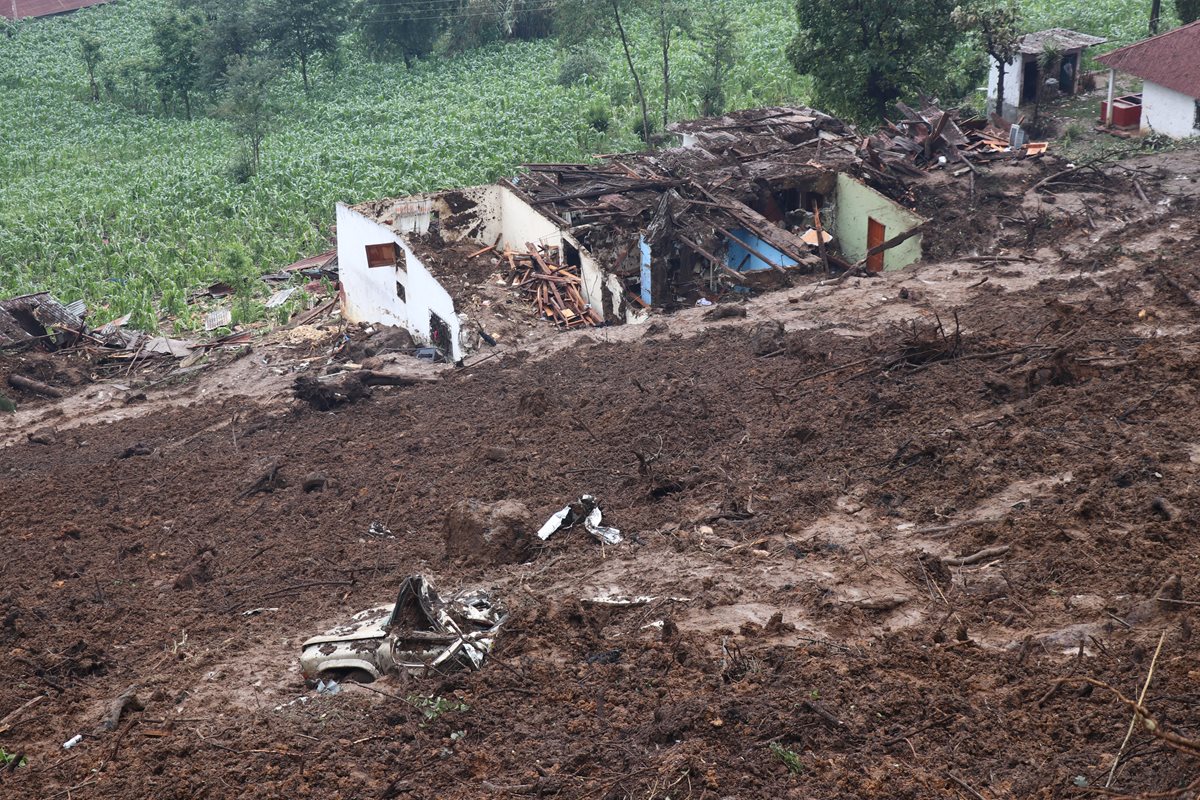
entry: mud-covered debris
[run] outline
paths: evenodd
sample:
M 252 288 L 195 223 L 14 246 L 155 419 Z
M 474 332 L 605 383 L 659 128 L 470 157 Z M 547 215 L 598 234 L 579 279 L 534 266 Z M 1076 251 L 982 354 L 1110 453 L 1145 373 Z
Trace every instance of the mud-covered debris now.
M 347 623 L 304 642 L 300 658 L 302 672 L 309 680 L 370 682 L 390 673 L 405 672 L 416 675 L 481 668 L 508 616 L 486 591 L 463 590 L 444 601 L 424 575 L 411 575 L 404 580 L 394 603 L 359 612 Z
M 594 496 L 590 495 L 582 495 L 577 503 L 569 505 L 552 515 L 537 532 L 538 538 L 545 541 L 552 535 L 560 530 L 571 528 L 582 520 L 587 531 L 603 543 L 611 545 L 619 544 L 623 539 L 619 529 L 602 525 L 602 513 Z
M 736 305 L 720 304 L 704 313 L 703 317 L 707 320 L 718 320 L 736 318 L 744 318 L 748 315 L 744 306 Z
M 470 499 L 456 504 L 447 515 L 444 531 L 445 552 L 448 558 L 464 558 L 472 562 L 494 564 L 519 563 L 530 560 L 534 554 L 534 543 L 531 513 L 523 503 L 510 500 L 488 503 Z
M 305 493 L 322 492 L 327 488 L 329 481 L 326 475 L 320 472 L 315 471 L 309 473 L 304 479 L 302 486 Z

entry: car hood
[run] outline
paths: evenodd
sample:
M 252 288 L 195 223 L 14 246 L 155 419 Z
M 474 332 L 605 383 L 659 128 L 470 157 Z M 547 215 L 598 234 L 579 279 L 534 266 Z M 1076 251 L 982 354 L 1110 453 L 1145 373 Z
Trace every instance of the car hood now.
M 353 616 L 348 622 L 331 629 L 323 634 L 309 638 L 303 643 L 303 647 L 331 642 L 351 641 L 384 637 L 387 633 L 386 627 L 395 607 L 395 603 L 367 609 Z

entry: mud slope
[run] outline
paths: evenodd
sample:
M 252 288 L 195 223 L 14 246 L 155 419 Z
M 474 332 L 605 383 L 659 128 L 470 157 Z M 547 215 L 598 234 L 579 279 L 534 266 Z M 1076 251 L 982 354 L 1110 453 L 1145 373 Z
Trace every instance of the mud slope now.
M 1197 736 L 1195 605 L 1200 600 L 1197 381 L 1200 371 L 1195 240 L 1169 238 L 1149 252 L 1125 252 L 1123 269 L 1093 273 L 1052 263 L 1022 289 L 977 285 L 952 306 L 911 300 L 901 318 L 854 331 L 764 327 L 765 299 L 747 320 L 660 330 L 622 343 L 587 340 L 543 358 L 497 358 L 428 386 L 377 390 L 372 398 L 327 414 L 300 404 L 218 400 L 103 425 L 83 425 L 1 450 L 0 718 L 34 700 L 0 727 L 0 745 L 29 764 L 0 774 L 0 795 L 14 798 L 387 797 L 1075 798 L 1104 783 L 1130 717 L 1111 692 L 1077 679 L 1092 677 L 1135 697 L 1164 636 L 1145 706 L 1172 732 Z M 403 576 L 421 570 L 442 586 L 490 587 L 513 612 L 494 657 L 480 673 L 384 681 L 327 697 L 305 687 L 296 666 L 299 641 L 356 611 L 389 599 Z M 527 565 L 469 565 L 446 555 L 441 534 L 447 510 L 462 498 L 520 500 L 538 521 L 581 492 L 593 493 L 631 542 L 605 549 L 580 530 L 558 535 Z M 1198 763 L 1138 729 L 1126 747 L 1112 788 L 1133 793 L 1171 790 L 1196 778 Z M 127 710 L 113 731 L 99 729 L 111 702 L 132 686 L 145 710 Z M 286 483 L 269 493 L 244 493 L 272 462 Z M 610 594 L 654 597 L 639 605 L 609 606 L 591 599 Z M 326 491 L 303 491 L 310 472 L 328 476 Z M 368 536 L 371 523 L 385 523 L 395 538 Z M 859 290 L 847 285 L 823 301 L 829 305 Z

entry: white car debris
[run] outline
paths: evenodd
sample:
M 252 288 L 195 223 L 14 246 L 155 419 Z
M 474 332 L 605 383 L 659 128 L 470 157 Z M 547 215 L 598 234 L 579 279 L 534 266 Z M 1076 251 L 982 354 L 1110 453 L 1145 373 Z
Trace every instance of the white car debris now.
M 552 515 L 537 533 L 538 538 L 544 541 L 558 531 L 572 527 L 582 520 L 587 531 L 604 544 L 613 545 L 619 544 L 623 539 L 620 529 L 601 525 L 602 513 L 595 496 L 586 494 L 581 496 L 577 504 L 569 505 Z
M 508 615 L 483 591 L 463 591 L 443 601 L 424 575 L 415 575 L 404 579 L 395 602 L 359 612 L 347 623 L 303 642 L 300 660 L 302 672 L 308 680 L 371 682 L 390 672 L 407 672 L 418 675 L 446 672 L 461 668 L 476 669 L 481 667 Z

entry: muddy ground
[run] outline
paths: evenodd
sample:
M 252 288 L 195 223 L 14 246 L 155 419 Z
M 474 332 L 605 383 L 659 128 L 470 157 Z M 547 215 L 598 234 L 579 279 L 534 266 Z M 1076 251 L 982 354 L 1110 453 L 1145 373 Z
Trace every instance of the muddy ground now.
M 453 372 L 432 385 L 375 389 L 372 397 L 327 413 L 292 400 L 279 381 L 244 397 L 253 355 L 231 365 L 239 378 L 108 412 L 92 403 L 54 417 L 21 416 L 8 425 L 54 424 L 47 444 L 12 435 L 0 453 L 0 600 L 0 747 L 28 763 L 0 773 L 4 797 L 647 798 L 1056 798 L 1100 795 L 1131 716 L 1101 681 L 1134 698 L 1154 665 L 1144 704 L 1166 732 L 1200 739 L 1200 661 L 1192 638 L 1198 592 L 1200 305 L 1200 233 L 1194 205 L 1179 200 L 1133 226 L 1063 228 L 1007 262 L 950 262 L 836 286 L 805 285 L 752 300 L 746 318 L 710 322 L 696 309 L 640 326 L 569 334 Z M 482 672 L 389 679 L 320 696 L 298 674 L 298 643 L 361 609 L 390 600 L 404 575 L 423 571 L 442 588 L 488 587 L 513 614 Z M 534 524 L 587 491 L 629 541 L 605 548 L 579 529 L 558 534 L 526 564 L 492 565 L 444 549 L 446 512 L 462 499 L 523 502 Z M 1124 748 L 1110 790 L 1124 795 L 1177 790 L 1200 776 L 1197 760 L 1138 728 Z M 130 688 L 140 700 L 108 731 L 101 724 L 113 700 Z M 284 480 L 272 493 L 245 493 L 272 463 Z M 312 472 L 329 478 L 324 492 L 302 488 Z M 618 596 L 651 598 L 623 606 L 597 601 Z M 366 533 L 378 521 L 394 539 Z

